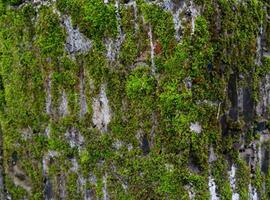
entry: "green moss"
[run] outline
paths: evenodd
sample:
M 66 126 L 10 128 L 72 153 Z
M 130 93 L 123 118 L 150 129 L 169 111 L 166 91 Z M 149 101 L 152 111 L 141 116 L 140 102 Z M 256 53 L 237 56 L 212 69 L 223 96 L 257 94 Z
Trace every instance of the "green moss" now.
M 173 19 L 171 14 L 165 11 L 156 5 L 151 5 L 144 3 L 140 6 L 142 13 L 146 20 L 152 28 L 155 36 L 155 40 L 159 40 L 161 44 L 162 50 L 162 54 L 166 56 L 170 56 L 169 55 L 172 51 L 172 47 L 174 46 L 175 42 L 174 34 L 175 32 L 173 23 Z
M 37 38 L 35 43 L 36 43 L 40 50 L 41 55 L 45 58 L 49 58 L 53 60 L 57 59 L 58 57 L 62 55 L 64 51 L 64 47 L 65 35 L 63 27 L 61 27 L 60 22 L 60 18 L 59 20 L 58 15 L 54 13 L 52 9 L 45 6 L 41 8 L 38 23 L 36 29 Z
M 103 174 L 107 173 L 107 188 L 111 199 L 179 199 L 179 193 L 182 199 L 188 199 L 187 187 L 191 185 L 196 194 L 196 199 L 209 199 L 208 183 L 209 169 L 217 185 L 217 193 L 224 199 L 231 199 L 231 191 L 228 179 L 228 159 L 237 165 L 237 191 L 243 199 L 248 199 L 248 189 L 250 170 L 244 161 L 240 160 L 236 146 L 242 134 L 247 144 L 256 139 L 251 128 L 241 118 L 237 121 L 228 120 L 229 135 L 221 135 L 219 118 L 230 109 L 230 103 L 227 97 L 227 87 L 230 74 L 235 72 L 249 78 L 237 82 L 238 87 L 252 87 L 254 100 L 259 100 L 259 82 L 269 71 L 269 59 L 264 57 L 262 66 L 255 65 L 256 49 L 256 39 L 259 34 L 259 27 L 261 23 L 266 33 L 265 42 L 269 43 L 269 26 L 263 6 L 270 7 L 266 1 L 249 0 L 242 2 L 219 0 L 214 2 L 197 0 L 193 3 L 201 5 L 201 16 L 196 17 L 194 34 L 190 34 L 190 26 L 182 20 L 183 34 L 180 43 L 176 42 L 172 15 L 160 6 L 137 0 L 137 20 L 132 6 L 126 6 L 122 0 L 120 7 L 120 24 L 116 18 L 115 0 L 106 4 L 101 0 L 88 1 L 84 0 L 60 0 L 50 6 L 42 6 L 38 9 L 29 3 L 19 7 L 6 5 L 19 5 L 19 1 L 0 2 L 0 108 L 4 150 L 4 167 L 8 170 L 13 152 L 16 150 L 20 159 L 19 164 L 26 173 L 33 188 L 33 194 L 29 194 L 21 188 L 14 185 L 11 177 L 6 176 L 6 187 L 14 199 L 23 199 L 24 195 L 31 199 L 43 199 L 43 179 L 41 160 L 48 150 L 58 151 L 59 156 L 50 163 L 49 172 L 56 198 L 60 198 L 57 175 L 64 174 L 66 182 L 67 196 L 71 199 L 81 199 L 82 195 L 77 184 L 80 172 L 86 180 L 86 187 L 92 190 L 98 198 L 102 198 Z M 71 16 L 73 25 L 94 42 L 92 49 L 86 54 L 76 55 L 74 60 L 67 56 L 64 49 L 66 34 L 60 18 L 54 11 L 54 5 L 63 14 Z M 106 85 L 106 91 L 112 116 L 107 133 L 102 133 L 92 125 L 92 100 L 99 94 L 101 85 Z M 106 39 L 117 39 L 119 25 L 125 35 L 115 62 L 107 61 L 105 43 Z M 85 140 L 82 148 L 71 147 L 65 136 L 66 131 L 72 127 L 76 128 L 81 133 Z M 258 167 L 251 184 L 260 192 L 261 198 L 268 199 L 269 193 L 263 194 L 262 187 L 264 179 L 269 189 L 269 175 L 263 175 Z M 88 110 L 85 116 L 79 118 L 81 89 L 80 80 L 82 74 L 85 82 L 85 91 Z M 45 114 L 46 90 L 49 74 L 51 74 L 52 114 Z M 156 74 L 151 74 L 150 63 L 150 43 L 148 33 L 152 27 L 155 56 Z M 63 90 L 67 94 L 69 115 L 59 117 L 59 107 Z M 150 151 L 147 155 L 143 154 L 141 140 L 138 136 L 138 131 L 148 139 Z M 209 148 L 212 144 L 218 159 L 215 163 L 208 164 Z M 80 165 L 78 173 L 71 172 L 70 157 L 77 159 Z M 196 122 L 201 125 L 203 131 L 199 134 L 190 131 L 190 124 Z M 89 182 L 89 172 L 97 177 L 97 185 Z M 24 138 L 22 134 L 26 128 L 31 129 L 30 138 Z M 51 126 L 50 139 L 43 135 L 47 126 Z M 122 187 L 123 182 L 128 185 L 126 190 Z M 185 16 L 184 10 L 180 17 Z M 247 80 L 253 80 L 252 85 Z
M 145 96 L 150 95 L 153 93 L 154 89 L 154 81 L 153 77 L 151 77 L 149 68 L 143 67 L 137 67 L 134 71 L 128 78 L 127 82 L 126 89 L 127 96 L 131 98 L 132 99 L 136 99 L 136 98 Z
M 117 22 L 115 12 L 116 12 L 115 7 L 112 3 L 108 4 L 103 4 L 105 3 L 101 0 L 88 1 L 82 0 L 61 0 L 57 2 L 58 9 L 65 13 L 69 13 L 72 17 L 73 23 L 79 26 L 81 31 L 86 34 L 86 36 L 95 40 L 100 40 L 106 37 L 116 37 L 117 33 Z

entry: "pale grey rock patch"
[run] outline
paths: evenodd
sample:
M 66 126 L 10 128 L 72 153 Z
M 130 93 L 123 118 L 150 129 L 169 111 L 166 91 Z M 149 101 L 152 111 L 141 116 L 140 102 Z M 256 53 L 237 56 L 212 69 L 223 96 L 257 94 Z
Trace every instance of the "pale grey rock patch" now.
M 190 200 L 194 200 L 196 196 L 196 193 L 195 193 L 193 185 L 189 184 L 190 185 L 186 185 L 184 186 L 185 190 L 187 190 L 189 197 Z
M 109 196 L 107 188 L 107 173 L 105 173 L 102 178 L 103 187 L 102 188 L 103 196 L 103 200 L 109 200 Z
M 45 102 L 46 106 L 46 113 L 49 115 L 51 115 L 52 111 L 52 96 L 51 92 L 52 84 L 52 73 L 51 71 L 47 79 L 46 84 L 46 104 Z
M 85 92 L 85 88 L 84 69 L 80 74 L 80 117 L 83 117 L 87 112 L 87 104 Z
M 84 143 L 84 138 L 81 134 L 76 128 L 72 127 L 73 128 L 68 129 L 66 133 L 65 132 L 65 136 L 69 143 L 70 147 L 75 148 L 73 147 L 77 147 L 79 151 L 81 150 Z
M 63 24 L 67 32 L 67 35 L 65 47 L 66 50 L 69 54 L 84 53 L 88 52 L 92 45 L 91 41 L 84 36 L 79 30 L 78 28 L 73 28 L 72 24 L 71 17 L 67 16 L 65 16 L 63 20 Z
M 109 105 L 109 101 L 106 95 L 106 90 L 105 92 L 106 86 L 103 84 L 101 87 L 100 93 L 97 97 L 93 99 L 92 108 L 93 106 L 93 115 L 92 119 L 93 123 L 101 132 L 105 132 L 107 131 L 107 127 L 111 120 L 111 113 Z
M 193 1 L 191 0 L 190 3 L 191 19 L 191 33 L 193 34 L 195 30 L 195 21 L 197 17 L 198 16 L 200 15 L 200 11 L 199 10 L 195 5 Z
M 152 74 L 155 74 L 156 70 L 155 62 L 154 57 L 155 59 L 155 48 L 153 40 L 152 28 L 150 24 L 149 27 L 148 35 L 150 43 L 150 48 L 151 52 L 150 50 L 151 62 L 151 70 Z
M 190 126 L 190 131 L 192 132 L 196 132 L 194 133 L 200 134 L 202 132 L 202 128 L 200 124 L 198 123 L 200 122 L 194 122 L 196 123 L 191 123 Z
M 211 144 L 209 151 L 210 151 L 209 156 L 208 162 L 211 163 L 217 160 L 217 158 L 215 154 L 213 146 Z
M 249 195 L 249 199 L 252 200 L 259 200 L 259 198 L 256 188 L 254 188 L 250 183 L 248 187 Z
M 216 191 L 216 184 L 214 180 L 210 175 L 208 178 L 208 184 L 210 195 L 210 200 L 218 200 L 220 199 L 217 194 Z
M 59 108 L 59 115 L 62 117 L 67 116 L 69 114 L 68 107 L 68 101 L 67 96 L 65 91 L 63 90 L 61 97 L 61 102 Z
M 236 170 L 237 170 L 234 164 L 231 166 L 231 170 L 229 171 L 228 172 L 229 177 L 230 185 L 232 192 L 232 200 L 238 200 L 240 199 L 240 195 L 236 192 Z
M 116 0 L 115 3 L 116 13 L 117 25 L 118 35 L 116 39 L 115 40 L 111 38 L 106 38 L 105 41 L 105 46 L 107 51 L 106 56 L 109 61 L 115 61 L 117 58 L 122 44 L 125 39 L 125 35 L 123 31 L 122 32 L 121 23 L 120 7 L 120 3 L 119 0 Z

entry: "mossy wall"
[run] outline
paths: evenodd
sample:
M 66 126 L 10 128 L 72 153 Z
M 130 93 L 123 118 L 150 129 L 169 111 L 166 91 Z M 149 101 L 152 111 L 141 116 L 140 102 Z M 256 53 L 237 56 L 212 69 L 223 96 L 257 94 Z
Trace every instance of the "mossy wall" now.
M 139 0 L 62 0 L 48 1 L 0 0 L 0 113 L 1 135 L 0 199 L 62 199 L 135 199 L 182 199 L 214 200 L 223 199 L 270 199 L 270 145 L 269 141 L 270 69 L 270 3 L 266 0 L 160 0 L 153 1 Z

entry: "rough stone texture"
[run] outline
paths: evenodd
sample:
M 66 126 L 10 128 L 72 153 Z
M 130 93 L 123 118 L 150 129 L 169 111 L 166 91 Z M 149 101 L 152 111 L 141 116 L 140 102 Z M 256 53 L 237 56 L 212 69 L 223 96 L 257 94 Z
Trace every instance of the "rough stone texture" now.
M 77 28 L 73 28 L 72 24 L 71 17 L 67 16 L 65 16 L 63 22 L 64 25 L 66 29 L 68 35 L 66 40 L 66 44 L 65 47 L 68 53 L 69 52 L 70 54 L 81 53 L 86 53 L 91 47 L 91 41 L 84 36 Z
M 77 129 L 73 127 L 69 129 L 65 134 L 65 136 L 67 140 L 72 148 L 75 147 L 79 148 L 80 150 L 84 143 L 84 139 L 83 137 L 78 130 L 75 130 Z
M 209 179 L 208 183 L 210 194 L 210 200 L 218 200 L 220 199 L 217 194 L 216 191 L 216 184 L 214 180 L 210 175 L 208 178 Z
M 61 101 L 59 107 L 59 115 L 63 117 L 68 115 L 69 111 L 68 110 L 68 101 L 67 96 L 65 91 L 62 92 Z
M 109 102 L 107 98 L 105 90 L 106 88 L 106 86 L 104 84 L 101 86 L 100 93 L 97 97 L 93 99 L 93 116 L 92 120 L 94 125 L 100 130 L 103 132 L 105 132 L 107 131 L 107 127 L 111 119 L 111 113 L 109 105 Z
M 268 74 L 261 80 L 259 90 L 260 99 L 258 103 L 257 102 L 256 110 L 256 114 L 261 117 L 265 118 L 268 117 L 268 107 L 270 104 L 270 74 Z
M 266 61 L 270 56 L 268 36 L 269 10 L 270 3 L 261 0 L 247 1 L 221 1 L 175 0 L 146 0 L 142 1 L 128 0 L 80 1 L 81 5 L 77 5 L 74 1 L 42 0 L 20 2 L 12 4 L 2 13 L 2 5 L 0 1 L 0 101 L 5 107 L 0 109 L 0 121 L 3 131 L 0 138 L 0 199 L 29 199 L 34 197 L 42 199 L 98 199 L 109 200 L 118 199 L 118 194 L 123 199 L 173 199 L 183 193 L 184 198 L 194 199 L 198 198 L 215 200 L 224 199 L 224 184 L 232 195 L 232 200 L 240 200 L 243 193 L 253 200 L 261 199 L 267 186 L 266 182 L 270 162 L 269 131 L 270 76 Z M 55 35 L 63 35 L 67 37 L 52 50 L 50 41 L 59 42 Z M 145 70 L 141 76 L 128 83 L 138 68 Z M 95 37 L 96 31 L 110 24 L 102 37 Z M 256 179 L 257 168 L 262 179 L 262 188 L 257 188 Z M 93 14 L 87 11 L 92 5 L 102 9 Z M 252 8 L 258 4 L 262 12 L 259 20 L 256 12 Z M 127 94 L 128 86 L 135 90 L 135 99 Z M 103 12 L 107 9 L 113 11 L 110 16 Z M 244 189 L 239 185 L 245 177 Z M 251 23 L 241 24 L 245 19 L 249 19 Z M 45 8 L 45 16 L 39 13 Z M 247 170 L 241 170 L 241 162 Z M 125 66 L 126 59 L 130 62 L 129 66 Z M 39 21 L 43 27 L 38 31 Z M 26 6 L 33 5 L 33 10 Z M 148 5 L 148 13 L 144 13 Z M 92 87 L 100 84 L 100 88 Z M 115 24 L 109 23 L 115 19 Z

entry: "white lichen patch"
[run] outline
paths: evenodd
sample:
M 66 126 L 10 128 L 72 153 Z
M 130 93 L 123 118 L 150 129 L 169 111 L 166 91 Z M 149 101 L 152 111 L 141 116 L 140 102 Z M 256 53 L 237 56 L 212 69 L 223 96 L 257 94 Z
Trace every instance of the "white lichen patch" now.
M 103 84 L 101 87 L 100 93 L 97 97 L 93 99 L 93 105 L 92 103 L 93 109 L 93 115 L 92 119 L 93 123 L 100 131 L 105 132 L 107 131 L 107 127 L 111 120 L 111 113 L 109 105 L 109 102 L 106 95 L 105 85 Z
M 194 122 L 196 123 L 191 123 L 190 126 L 190 131 L 192 132 L 196 132 L 194 133 L 200 134 L 202 132 L 202 128 L 200 124 L 198 123 L 200 122 Z

